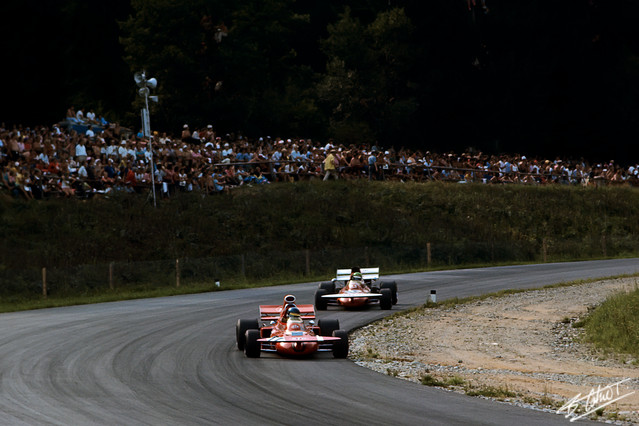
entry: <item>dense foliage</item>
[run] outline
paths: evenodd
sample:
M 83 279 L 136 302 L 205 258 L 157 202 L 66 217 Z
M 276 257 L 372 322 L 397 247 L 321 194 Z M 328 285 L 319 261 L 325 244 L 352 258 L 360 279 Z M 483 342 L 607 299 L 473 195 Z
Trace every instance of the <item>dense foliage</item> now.
M 95 109 L 131 127 L 138 128 L 140 101 L 131 74 L 142 69 L 158 80 L 159 104 L 152 104 L 152 128 L 177 133 L 185 121 L 197 127 L 212 123 L 219 132 L 241 131 L 251 136 L 338 138 L 340 142 L 376 142 L 386 146 L 459 151 L 470 146 L 489 152 L 513 152 L 550 157 L 584 156 L 594 160 L 634 161 L 639 155 L 639 148 L 633 142 L 639 128 L 639 29 L 634 22 L 639 3 L 626 0 L 599 0 L 515 2 L 500 0 L 398 0 L 301 1 L 289 0 L 102 0 L 87 2 L 76 0 L 35 1 L 7 0 L 0 7 L 5 23 L 0 29 L 8 74 L 0 120 L 28 125 L 50 124 L 61 119 L 69 105 Z

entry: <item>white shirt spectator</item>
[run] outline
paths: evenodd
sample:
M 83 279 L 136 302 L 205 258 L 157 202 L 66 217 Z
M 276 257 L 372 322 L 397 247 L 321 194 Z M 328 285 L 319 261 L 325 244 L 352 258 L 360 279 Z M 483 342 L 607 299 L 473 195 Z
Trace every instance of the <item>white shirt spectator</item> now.
M 111 144 L 106 147 L 106 154 L 111 157 L 114 157 L 118 155 L 117 146 L 113 144 Z
M 290 155 L 291 160 L 297 160 L 301 155 L 296 146 L 294 145 Z
M 122 141 L 120 146 L 118 149 L 118 154 L 121 159 L 127 158 L 126 157 L 128 153 L 128 152 L 125 141 Z
M 75 156 L 78 157 L 82 156 L 85 157 L 87 156 L 87 152 L 86 147 L 83 143 L 78 143 L 75 148 Z
M 88 173 L 83 163 L 78 169 L 78 173 L 77 171 L 79 177 L 85 179 L 88 177 Z
M 48 155 L 44 152 L 42 152 L 35 158 L 40 161 L 41 161 L 48 166 L 49 164 L 49 159 Z

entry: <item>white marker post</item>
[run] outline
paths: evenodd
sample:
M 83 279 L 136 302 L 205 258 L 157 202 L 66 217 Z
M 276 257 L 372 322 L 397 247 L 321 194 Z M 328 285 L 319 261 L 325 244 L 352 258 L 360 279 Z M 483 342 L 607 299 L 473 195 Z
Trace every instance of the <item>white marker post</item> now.
M 436 303 L 436 290 L 431 290 L 430 295 L 430 300 L 432 303 Z

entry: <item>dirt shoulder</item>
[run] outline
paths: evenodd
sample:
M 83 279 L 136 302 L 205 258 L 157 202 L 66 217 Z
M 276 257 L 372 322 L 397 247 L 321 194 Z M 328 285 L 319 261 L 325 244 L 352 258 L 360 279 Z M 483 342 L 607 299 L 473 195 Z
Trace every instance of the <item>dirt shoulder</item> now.
M 582 330 L 571 325 L 608 296 L 617 292 L 635 290 L 638 278 L 626 278 L 558 288 L 538 290 L 482 300 L 448 308 L 433 308 L 393 317 L 355 331 L 351 337 L 351 358 L 358 364 L 383 373 L 418 382 L 425 377 L 432 382 L 446 383 L 447 388 L 462 392 L 487 396 L 536 409 L 554 411 L 579 394 L 586 396 L 592 391 L 623 381 L 619 386 L 613 386 L 607 395 L 625 396 L 600 411 L 599 420 L 617 420 L 620 424 L 639 423 L 639 362 L 631 357 L 607 358 L 597 353 L 588 345 L 579 342 Z M 581 413 L 586 408 L 584 399 L 578 406 Z

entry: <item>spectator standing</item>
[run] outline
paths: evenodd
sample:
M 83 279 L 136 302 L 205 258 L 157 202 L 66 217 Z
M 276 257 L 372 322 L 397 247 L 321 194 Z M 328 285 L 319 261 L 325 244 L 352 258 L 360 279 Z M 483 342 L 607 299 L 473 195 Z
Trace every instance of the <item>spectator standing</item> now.
M 191 143 L 198 146 L 201 144 L 201 140 L 199 131 L 196 129 L 195 129 L 192 134 L 191 137 Z
M 182 141 L 186 143 L 190 143 L 191 141 L 192 134 L 191 133 L 188 124 L 184 124 L 183 127 L 182 134 L 181 132 L 181 137 Z
M 81 163 L 85 161 L 87 157 L 87 151 L 84 138 L 79 138 L 78 142 L 75 147 L 75 158 L 78 163 Z
M 118 149 L 117 153 L 120 160 L 125 160 L 128 154 L 127 142 L 123 139 L 120 144 L 120 146 Z
M 12 161 L 16 161 L 19 159 L 20 155 L 18 138 L 14 135 L 11 135 L 8 142 L 9 154 L 9 159 Z
M 325 175 L 323 180 L 326 181 L 332 176 L 336 180 L 338 180 L 338 176 L 336 168 L 339 160 L 334 156 L 334 150 L 331 149 L 326 157 L 324 161 L 324 165 Z
M 206 129 L 201 132 L 200 136 L 201 140 L 203 143 L 210 142 L 214 140 L 215 134 L 213 130 L 213 125 L 209 124 Z
M 369 156 L 368 157 L 368 177 L 370 181 L 373 178 L 377 179 L 377 158 L 376 153 L 375 151 L 371 151 Z

